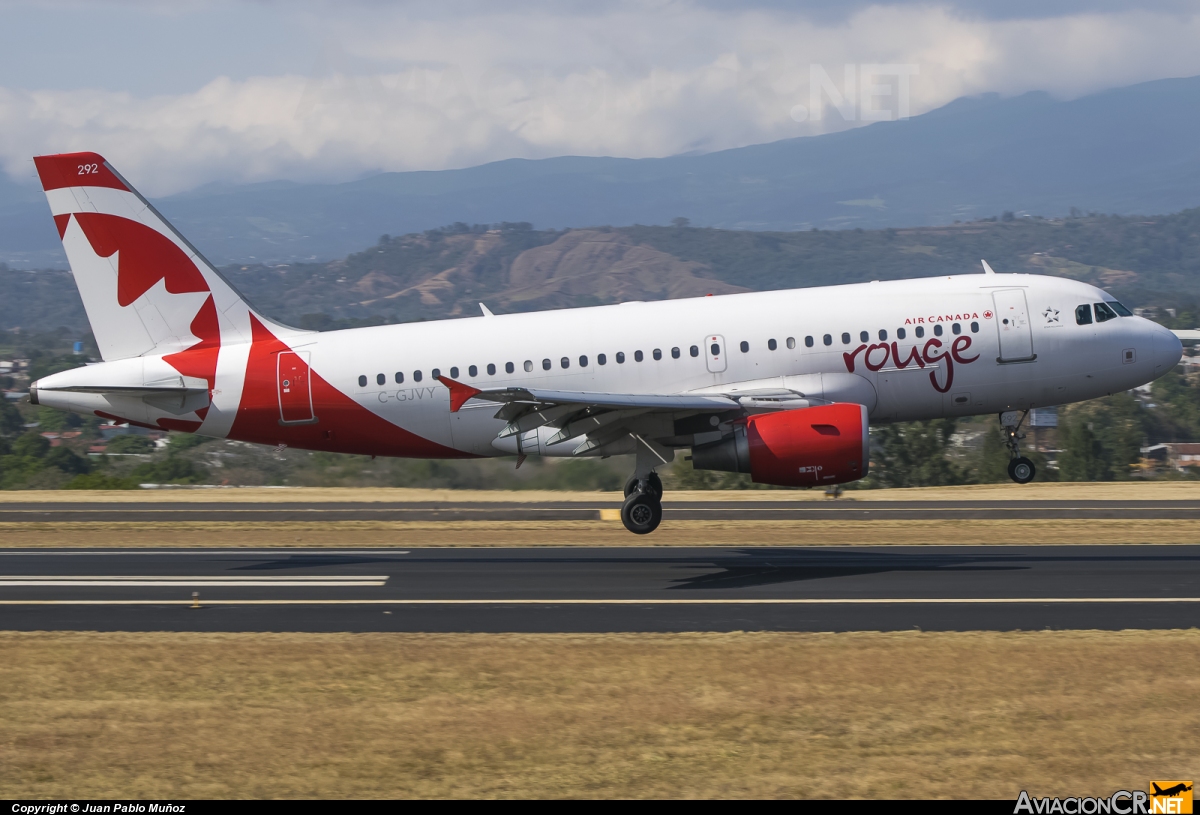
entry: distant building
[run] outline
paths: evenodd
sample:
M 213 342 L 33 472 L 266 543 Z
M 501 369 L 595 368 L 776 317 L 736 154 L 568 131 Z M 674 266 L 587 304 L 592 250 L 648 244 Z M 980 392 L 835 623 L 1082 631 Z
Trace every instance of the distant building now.
M 1200 443 L 1164 443 L 1141 448 L 1143 459 L 1160 464 L 1169 468 L 1183 471 L 1190 467 L 1200 467 Z

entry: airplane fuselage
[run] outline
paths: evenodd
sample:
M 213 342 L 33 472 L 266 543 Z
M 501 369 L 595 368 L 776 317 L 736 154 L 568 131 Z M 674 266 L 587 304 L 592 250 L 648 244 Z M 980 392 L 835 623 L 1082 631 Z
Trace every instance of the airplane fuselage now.
M 209 410 L 194 430 L 199 434 L 315 449 L 402 456 L 574 455 L 575 444 L 546 445 L 547 436 L 497 439 L 507 421 L 495 417 L 496 404 L 476 400 L 455 413 L 439 374 L 478 388 L 523 387 L 594 393 L 749 393 L 777 390 L 789 390 L 813 401 L 856 401 L 866 405 L 873 423 L 992 413 L 1077 402 L 1136 387 L 1161 375 L 1179 360 L 1179 343 L 1171 332 L 1145 319 L 1126 315 L 1097 322 L 1094 304 L 1113 300 L 1089 284 L 1035 275 L 977 274 L 583 308 L 317 332 L 294 332 L 248 343 L 222 343 Z M 40 403 L 159 426 L 162 411 L 141 398 L 55 390 L 79 377 L 65 371 L 35 384 Z M 129 379 L 164 366 L 151 359 L 134 369 L 124 361 L 87 366 L 88 377 L 108 385 L 142 385 Z M 649 434 L 685 447 L 699 442 L 695 432 L 673 432 L 670 415 L 646 415 Z M 345 425 L 369 415 L 398 432 L 366 438 Z M 328 384 L 325 390 L 306 382 L 286 388 L 288 360 Z M 1080 325 L 1075 310 L 1085 305 L 1091 321 Z

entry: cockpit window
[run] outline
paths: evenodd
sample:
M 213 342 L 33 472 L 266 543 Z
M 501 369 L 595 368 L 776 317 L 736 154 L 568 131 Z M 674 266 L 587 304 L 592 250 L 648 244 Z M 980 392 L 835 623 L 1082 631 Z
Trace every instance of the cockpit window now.
M 1133 316 L 1131 311 L 1127 307 L 1116 301 L 1106 301 L 1108 306 L 1109 306 L 1120 316 L 1124 317 Z
M 1095 318 L 1097 322 L 1103 322 L 1117 318 L 1117 314 L 1113 310 L 1107 303 L 1094 303 Z
M 1076 321 L 1078 325 L 1087 325 L 1093 322 L 1091 310 L 1090 306 L 1088 304 L 1078 305 L 1075 311 Z

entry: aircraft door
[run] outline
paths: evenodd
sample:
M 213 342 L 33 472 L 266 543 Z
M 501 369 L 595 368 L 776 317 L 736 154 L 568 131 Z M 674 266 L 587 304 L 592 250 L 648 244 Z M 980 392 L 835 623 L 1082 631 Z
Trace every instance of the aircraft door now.
M 722 335 L 707 335 L 704 345 L 707 368 L 710 373 L 720 373 L 725 371 L 727 366 L 725 341 Z
M 1011 289 L 993 292 L 996 323 L 998 329 L 1000 353 L 998 362 L 1030 361 L 1036 358 L 1032 348 L 1032 334 L 1024 289 Z
M 309 352 L 279 352 L 277 359 L 277 387 L 280 409 L 280 425 L 312 423 L 317 421 L 313 411 L 311 392 L 311 378 L 309 366 Z

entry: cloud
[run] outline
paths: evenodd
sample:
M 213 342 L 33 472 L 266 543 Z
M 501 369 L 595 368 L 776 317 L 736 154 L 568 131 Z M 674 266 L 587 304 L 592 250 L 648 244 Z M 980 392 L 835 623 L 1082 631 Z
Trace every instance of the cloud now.
M 164 195 L 211 181 L 340 180 L 375 171 L 463 167 L 499 159 L 577 154 L 641 157 L 714 150 L 841 129 L 899 113 L 903 94 L 910 114 L 925 112 L 965 94 L 1046 90 L 1063 97 L 1159 77 L 1200 74 L 1200 16 L 1171 4 L 1153 11 L 1110 11 L 1106 4 L 1074 4 L 1074 14 L 995 19 L 997 5 L 865 4 L 844 16 L 797 13 L 771 4 L 745 9 L 731 4 L 662 3 L 657 5 L 542 6 L 502 10 L 455 7 L 422 16 L 410 8 L 362 3 L 338 8 L 309 5 L 289 24 L 307 28 L 321 45 L 307 74 L 216 76 L 198 89 L 146 96 L 118 90 L 0 87 L 0 163 L 14 178 L 29 178 L 34 153 L 98 150 L 149 195 Z

